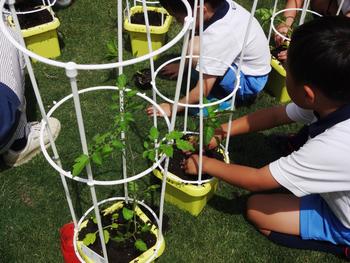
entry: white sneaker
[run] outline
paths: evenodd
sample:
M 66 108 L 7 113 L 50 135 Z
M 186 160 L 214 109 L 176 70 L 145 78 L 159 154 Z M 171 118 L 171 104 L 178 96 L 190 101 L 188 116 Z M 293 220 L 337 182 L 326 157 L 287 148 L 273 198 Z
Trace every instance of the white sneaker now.
M 40 143 L 40 135 L 41 123 L 37 122 L 31 122 L 30 125 L 31 125 L 29 134 L 27 139 L 27 143 L 24 149 L 19 151 L 9 150 L 2 156 L 6 165 L 16 167 L 21 165 L 29 161 L 36 155 L 41 152 Z M 60 131 L 61 125 L 59 121 L 55 118 L 50 117 L 48 120 L 51 130 L 54 141 L 57 138 Z M 46 149 L 50 144 L 49 137 L 47 132 L 45 129 L 44 134 L 44 141 Z

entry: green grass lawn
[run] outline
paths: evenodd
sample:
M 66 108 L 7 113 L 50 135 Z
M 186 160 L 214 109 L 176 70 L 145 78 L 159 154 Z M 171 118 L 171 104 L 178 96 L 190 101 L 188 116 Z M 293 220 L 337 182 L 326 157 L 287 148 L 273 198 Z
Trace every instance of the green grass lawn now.
M 165 233 L 166 249 L 158 262 L 340 262 L 341 260 L 328 254 L 288 249 L 273 244 L 255 230 L 245 218 L 245 203 L 249 193 L 221 182 L 218 191 L 199 216 L 195 217 L 169 204 L 164 205 L 168 228 Z M 47 162 L 42 154 L 23 166 L 9 169 L 0 162 L 0 262 L 63 262 L 60 249 L 59 229 L 71 219 L 60 178 L 58 174 Z M 60 30 L 64 38 L 61 61 L 74 61 L 78 63 L 105 63 L 106 43 L 116 37 L 116 1 L 76 0 L 71 7 L 57 12 L 61 22 Z M 230 159 L 236 163 L 260 167 L 279 157 L 279 153 L 270 143 L 269 137 L 270 133 L 285 133 L 298 131 L 299 125 L 282 126 L 272 130 L 232 138 L 230 146 Z M 113 113 L 109 106 L 112 92 L 102 91 L 81 96 L 84 119 L 89 140 L 97 133 L 108 129 L 113 118 Z M 74 160 L 81 152 L 80 143 L 72 100 L 67 102 L 54 115 L 62 122 L 62 129 L 57 144 L 64 168 L 69 171 Z M 71 93 L 70 86 L 63 70 L 36 62 L 35 71 L 45 106 L 47 110 L 56 102 Z M 78 84 L 80 89 L 104 85 L 114 85 L 115 81 L 110 71 L 79 71 Z M 147 118 L 144 112 L 135 113 L 136 123 L 130 137 L 133 151 L 138 154 L 142 153 L 142 139 L 152 125 L 152 119 Z M 88 187 L 68 180 L 76 210 L 79 216 L 92 205 Z M 94 169 L 96 178 L 113 178 L 120 175 L 120 156 L 115 155 L 112 161 L 106 162 L 102 169 Z M 258 109 L 278 104 L 274 98 L 264 92 L 253 106 L 238 109 L 234 114 L 235 118 Z M 117 195 L 123 190 L 120 186 L 96 187 L 99 200 Z M 33 92 L 28 88 L 28 115 L 31 120 L 40 119 L 40 114 L 35 104 Z M 138 70 L 149 66 L 147 61 L 124 68 L 132 88 L 132 75 Z M 141 159 L 134 162 L 136 171 L 141 171 L 149 164 Z M 168 82 L 159 79 L 159 86 L 169 95 Z M 180 43 L 165 54 L 169 55 L 179 53 Z M 271 0 L 260 1 L 259 6 L 272 7 Z M 178 28 L 173 24 L 169 37 L 173 37 Z M 239 1 L 249 9 L 252 1 Z M 131 58 L 130 51 L 124 50 L 125 59 Z M 180 130 L 182 120 L 180 116 L 177 124 Z M 164 128 L 164 122 L 160 120 L 160 126 Z M 146 107 L 148 103 L 139 100 Z

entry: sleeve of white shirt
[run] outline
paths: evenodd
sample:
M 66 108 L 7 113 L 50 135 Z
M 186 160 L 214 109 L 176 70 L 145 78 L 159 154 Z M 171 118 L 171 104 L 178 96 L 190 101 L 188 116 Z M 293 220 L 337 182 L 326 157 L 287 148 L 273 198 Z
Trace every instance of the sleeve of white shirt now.
M 342 123 L 339 123 L 325 131 L 325 132 L 307 141 L 307 143 L 298 150 L 286 157 L 283 157 L 269 164 L 269 168 L 272 175 L 278 183 L 292 192 L 297 196 L 302 196 L 315 193 L 325 193 L 343 191 L 350 191 L 350 178 L 349 174 L 350 168 L 349 156 L 350 146 L 349 132 L 350 120 Z
M 286 112 L 288 117 L 292 120 L 299 123 L 308 124 L 313 122 L 317 119 L 316 118 L 312 110 L 308 110 L 301 108 L 294 103 L 289 103 L 286 107 Z

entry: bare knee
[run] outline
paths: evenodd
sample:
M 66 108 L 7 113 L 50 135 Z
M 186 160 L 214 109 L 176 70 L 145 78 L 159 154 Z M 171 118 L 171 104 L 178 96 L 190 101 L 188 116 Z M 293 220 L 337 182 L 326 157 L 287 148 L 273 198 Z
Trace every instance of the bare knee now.
M 260 211 L 259 213 L 259 208 L 261 201 L 261 195 L 254 195 L 250 197 L 249 197 L 247 201 L 247 219 L 251 222 L 257 227 L 259 227 L 259 217 Z
M 262 227 L 262 220 L 261 215 L 262 213 L 261 208 L 261 204 L 263 200 L 264 195 L 261 195 L 257 194 L 250 197 L 247 202 L 247 219 L 263 234 L 267 236 L 271 233 L 271 231 Z

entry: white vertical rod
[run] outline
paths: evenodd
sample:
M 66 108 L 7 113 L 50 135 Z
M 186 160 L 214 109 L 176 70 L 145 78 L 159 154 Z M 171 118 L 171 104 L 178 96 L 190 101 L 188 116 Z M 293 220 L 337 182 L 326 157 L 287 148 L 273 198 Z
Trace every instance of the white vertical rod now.
M 273 10 L 272 17 L 271 16 L 270 21 L 271 19 L 270 24 L 268 36 L 268 43 L 269 45 L 270 41 L 272 33 L 272 28 L 273 22 L 274 22 L 272 18 L 276 12 L 277 8 L 278 0 L 275 0 Z
M 131 24 L 130 7 L 129 0 L 126 0 L 126 11 L 129 24 L 130 22 Z M 119 18 L 119 11 L 118 12 L 118 20 Z M 119 0 L 118 1 L 118 7 L 119 5 Z M 117 8 L 119 9 L 119 7 Z M 135 7 L 135 4 L 134 5 Z
M 304 0 L 303 8 L 299 23 L 299 25 L 302 25 L 304 23 L 307 10 L 310 3 L 310 0 Z
M 340 4 L 339 5 L 336 15 L 338 16 L 339 15 L 345 1 L 346 0 L 342 0 Z
M 203 60 L 202 56 L 203 52 L 203 44 L 202 42 L 204 17 L 204 0 L 200 0 L 200 8 L 199 35 L 199 91 L 199 106 L 200 104 L 199 113 L 199 157 L 198 178 L 198 184 L 199 186 L 202 182 L 202 173 L 203 151 L 203 132 L 204 128 L 203 115 L 203 95 L 204 97 L 203 90 L 203 68 L 202 70 L 203 64 Z
M 184 36 L 184 42 L 182 48 L 181 58 L 179 68 L 179 72 L 176 87 L 174 99 L 174 103 L 173 105 L 171 118 L 170 131 L 173 131 L 175 126 L 176 119 L 178 106 L 178 103 L 180 95 L 181 87 L 183 77 L 184 67 L 185 69 L 186 55 L 188 46 L 189 38 L 189 29 Z M 191 19 L 193 18 L 188 18 Z
M 78 91 L 77 82 L 76 78 L 78 74 L 75 62 L 68 62 L 66 66 L 66 74 L 70 81 L 73 97 L 74 104 L 77 120 L 81 142 L 83 153 L 88 156 L 89 156 L 87 141 L 86 136 L 83 119 L 80 100 Z M 88 175 L 88 185 L 90 189 L 92 199 L 94 207 L 95 214 L 97 221 L 98 229 L 102 248 L 104 259 L 108 262 L 107 252 L 103 232 L 103 228 L 100 215 L 93 179 L 92 171 L 90 163 L 85 167 Z
M 50 144 L 53 152 L 53 158 L 58 166 L 62 168 L 62 166 L 58 152 L 52 134 L 51 129 L 48 123 L 48 120 L 38 86 L 30 58 L 25 54 L 21 52 L 24 57 L 27 69 L 32 85 L 39 108 L 42 117 L 45 123 L 47 132 L 49 137 Z M 77 225 L 76 213 L 75 212 L 67 183 L 64 175 L 60 173 L 60 176 L 65 193 L 69 209 L 75 226 Z M 21 30 L 14 5 L 15 1 L 13 0 L 8 1 L 9 6 L 15 26 L 19 39 L 21 46 L 25 47 L 25 43 L 21 33 Z
M 185 65 L 187 49 L 188 48 L 189 36 L 189 30 L 185 33 L 184 39 L 184 43 L 182 49 L 180 64 L 179 69 L 179 73 L 175 92 L 174 103 L 172 110 L 172 113 L 170 127 L 169 132 L 173 131 L 174 130 L 177 112 L 179 97 L 180 99 L 180 94 L 182 79 L 183 74 Z M 169 158 L 166 158 L 166 160 L 164 168 L 164 172 L 162 180 L 162 185 L 160 201 L 159 220 L 159 228 L 162 229 L 163 219 L 164 204 L 165 192 L 167 177 L 169 161 Z M 191 19 L 193 18 L 188 18 Z
M 195 28 L 195 22 L 193 22 L 191 28 L 190 26 L 191 34 L 191 35 L 189 55 L 187 78 L 186 89 L 185 103 L 188 104 L 189 97 L 188 99 L 188 97 L 190 89 L 191 73 L 192 69 L 193 57 L 192 59 L 194 46 Z M 184 118 L 184 127 L 183 129 L 185 133 L 187 132 L 188 118 L 188 107 L 185 107 Z M 196 21 L 197 17 L 197 12 L 198 0 L 195 0 L 194 3 L 193 17 L 193 21 Z
M 152 42 L 150 30 L 149 20 L 148 16 L 148 12 L 146 2 L 145 0 L 142 0 L 142 4 L 145 22 L 146 31 L 147 41 L 149 53 L 151 53 L 153 50 L 152 46 Z M 150 59 L 150 64 L 152 83 L 154 84 L 155 82 L 154 75 L 154 61 L 152 56 Z M 156 126 L 157 128 L 157 120 L 156 111 L 154 107 L 153 119 L 155 128 Z M 155 102 L 156 100 L 156 94 L 154 89 L 152 89 L 152 98 Z
M 123 38 L 122 34 L 123 30 L 123 19 L 122 0 L 118 0 L 117 3 L 117 11 L 118 21 L 117 19 L 118 25 L 118 31 L 117 35 L 118 39 L 118 62 L 122 62 L 123 60 Z M 123 178 L 126 179 L 127 177 L 127 170 L 126 151 L 125 147 L 122 150 L 122 168 Z M 124 91 L 121 89 L 126 87 L 118 87 L 119 89 L 119 94 L 120 112 L 123 113 L 124 111 Z M 129 196 L 127 183 L 124 183 L 124 192 L 126 203 L 128 203 Z M 126 136 L 124 131 L 122 131 L 121 134 L 121 138 L 122 142 L 125 146 L 125 140 Z M 123 72 L 123 67 L 119 67 L 118 70 L 118 74 L 119 76 L 124 73 Z
M 244 39 L 241 53 L 237 71 L 236 74 L 236 82 L 235 86 L 240 85 L 240 75 L 243 59 L 245 53 L 246 47 L 250 32 L 251 28 L 251 25 L 253 21 L 258 1 L 259 0 L 254 0 L 254 1 L 250 14 L 250 16 L 245 35 Z M 231 113 L 228 127 L 226 143 L 225 148 L 225 153 L 228 153 L 228 149 L 230 137 L 229 135 L 231 131 L 232 121 L 232 113 Z M 234 95 L 232 99 L 231 110 L 235 109 L 234 108 L 234 101 L 235 97 Z
M 142 0 L 142 6 L 144 15 L 146 31 L 147 41 L 149 53 L 153 52 L 152 43 L 150 29 L 148 14 L 148 12 L 146 2 L 145 0 Z M 154 66 L 154 62 L 153 57 L 150 57 L 150 61 L 151 77 L 151 83 L 152 87 L 155 85 L 155 79 Z M 156 110 L 157 109 L 153 108 L 153 123 L 154 127 L 157 127 L 157 119 Z M 155 89 L 152 88 L 152 96 L 153 101 L 156 102 L 157 100 Z M 156 158 L 158 158 L 158 151 L 156 148 Z M 157 143 L 157 139 L 153 142 L 156 144 Z
M 180 64 L 179 69 L 179 73 L 177 82 L 176 87 L 173 107 L 172 110 L 171 120 L 169 132 L 173 131 L 175 126 L 177 111 L 180 94 L 182 79 L 182 77 L 185 65 L 187 48 L 188 47 L 189 35 L 189 31 L 187 31 L 184 37 L 184 43 L 182 49 Z M 162 187 L 160 201 L 159 222 L 159 226 L 160 230 L 162 228 L 163 220 L 164 202 L 167 177 L 169 161 L 169 158 L 166 158 L 166 159 L 162 181 Z M 193 18 L 188 18 L 191 19 Z

